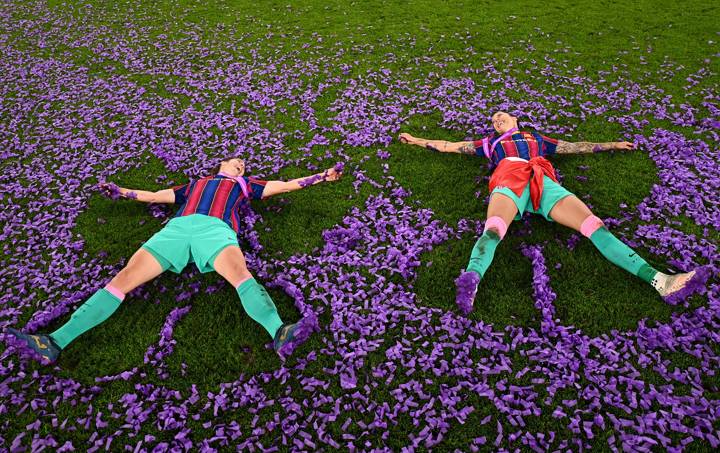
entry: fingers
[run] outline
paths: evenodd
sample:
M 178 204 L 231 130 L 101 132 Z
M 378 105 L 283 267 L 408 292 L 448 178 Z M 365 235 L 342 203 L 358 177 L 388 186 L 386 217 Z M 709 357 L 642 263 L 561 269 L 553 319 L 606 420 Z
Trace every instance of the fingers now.
M 335 181 L 341 178 L 342 175 L 342 171 L 339 171 L 334 167 L 329 169 L 326 172 L 326 176 L 324 179 L 327 181 Z
M 111 190 L 110 185 L 107 183 L 102 182 L 104 183 L 99 183 L 97 186 L 99 191 L 104 193 L 105 194 L 109 194 Z
M 343 173 L 345 164 L 344 162 L 338 162 L 331 168 L 326 171 L 327 175 L 326 180 L 334 181 L 340 179 Z
M 114 200 L 120 199 L 122 195 L 120 189 L 117 185 L 111 182 L 107 183 L 108 182 L 104 182 L 98 184 L 99 191 L 105 196 Z

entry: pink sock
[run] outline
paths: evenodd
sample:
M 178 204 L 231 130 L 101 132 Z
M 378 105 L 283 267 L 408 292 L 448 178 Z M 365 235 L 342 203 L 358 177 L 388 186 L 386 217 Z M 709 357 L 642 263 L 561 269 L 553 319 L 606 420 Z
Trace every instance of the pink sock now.
M 585 219 L 581 225 L 580 231 L 582 235 L 589 238 L 592 234 L 604 225 L 604 224 L 600 218 L 594 215 L 591 215 Z
M 503 239 L 507 231 L 508 226 L 502 218 L 498 216 L 493 216 L 488 218 L 485 223 L 484 232 L 490 229 L 496 229 L 501 240 Z
M 126 295 L 121 291 L 115 287 L 109 284 L 104 288 L 104 289 L 117 298 L 122 302 L 124 299 Z

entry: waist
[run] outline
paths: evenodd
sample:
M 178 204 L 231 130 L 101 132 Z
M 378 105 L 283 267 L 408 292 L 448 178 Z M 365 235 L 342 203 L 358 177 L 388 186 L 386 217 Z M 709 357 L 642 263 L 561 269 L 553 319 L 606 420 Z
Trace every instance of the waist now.
M 507 157 L 506 157 L 503 159 L 515 162 L 523 162 L 527 163 L 530 161 L 519 157 L 511 156 Z
M 232 228 L 225 219 L 212 215 L 201 213 L 195 213 L 183 215 L 182 213 L 179 213 L 169 221 L 168 224 L 185 224 L 183 225 L 199 228 L 215 226 L 224 226 L 231 229 Z
M 543 174 L 556 181 L 554 169 L 549 161 L 541 157 L 536 157 L 529 161 L 519 158 L 504 158 L 499 164 L 491 176 L 489 183 L 489 187 L 491 191 L 498 186 L 505 186 L 520 190 L 531 180 L 535 178 L 540 178 L 539 182 L 541 182 Z

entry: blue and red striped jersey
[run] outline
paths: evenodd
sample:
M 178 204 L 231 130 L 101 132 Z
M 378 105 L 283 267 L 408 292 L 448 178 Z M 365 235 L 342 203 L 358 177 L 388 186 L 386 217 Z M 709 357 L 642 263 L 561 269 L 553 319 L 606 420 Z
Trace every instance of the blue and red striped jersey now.
M 517 157 L 529 160 L 535 157 L 544 157 L 555 154 L 558 140 L 543 135 L 535 131 L 518 131 L 495 145 L 494 149 L 490 150 L 490 157 L 493 167 L 497 166 L 504 157 Z M 481 156 L 485 155 L 483 149 L 482 140 L 475 140 L 474 143 L 476 155 Z M 498 134 L 494 134 L 488 137 L 490 145 L 500 136 Z
M 175 204 L 180 205 L 175 217 L 197 214 L 201 214 L 219 218 L 228 224 L 234 231 L 239 232 L 240 224 L 240 215 L 239 208 L 242 203 L 247 203 L 249 199 L 261 199 L 267 181 L 257 179 L 249 177 L 243 177 L 248 187 L 248 198 L 244 194 L 239 183 L 231 178 L 219 175 L 215 175 L 196 180 L 172 188 L 175 194 Z

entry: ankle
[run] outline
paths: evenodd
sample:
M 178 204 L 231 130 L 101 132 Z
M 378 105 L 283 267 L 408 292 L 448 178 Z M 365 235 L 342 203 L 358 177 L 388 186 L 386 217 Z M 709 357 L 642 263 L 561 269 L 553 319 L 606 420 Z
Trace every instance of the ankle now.
M 657 272 L 652 278 L 650 282 L 653 287 L 661 294 L 665 292 L 668 277 L 670 276 L 661 272 Z

